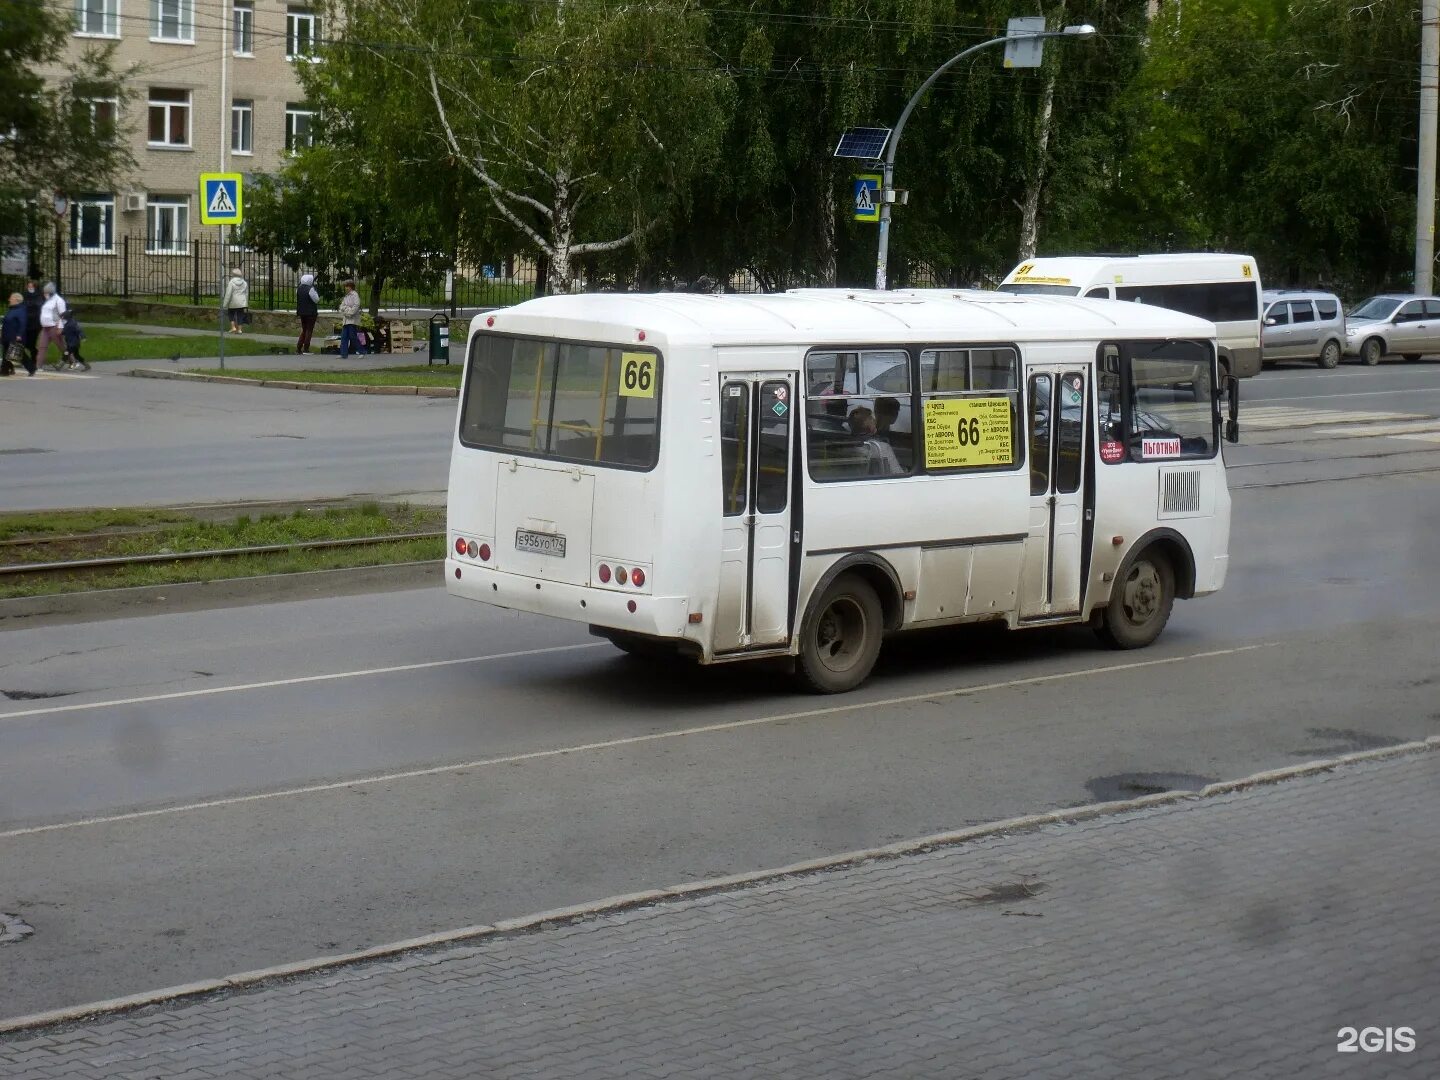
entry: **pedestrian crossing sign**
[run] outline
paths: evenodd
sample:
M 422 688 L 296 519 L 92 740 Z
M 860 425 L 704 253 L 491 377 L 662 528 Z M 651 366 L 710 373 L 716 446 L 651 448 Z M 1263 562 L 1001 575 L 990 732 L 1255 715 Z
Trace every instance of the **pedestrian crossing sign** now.
M 876 174 L 861 174 L 853 177 L 853 196 L 854 220 L 866 222 L 877 222 L 880 218 L 880 200 L 879 193 L 882 177 Z
M 202 225 L 241 225 L 243 218 L 242 189 L 242 175 L 238 173 L 201 173 L 200 178 L 200 216 Z

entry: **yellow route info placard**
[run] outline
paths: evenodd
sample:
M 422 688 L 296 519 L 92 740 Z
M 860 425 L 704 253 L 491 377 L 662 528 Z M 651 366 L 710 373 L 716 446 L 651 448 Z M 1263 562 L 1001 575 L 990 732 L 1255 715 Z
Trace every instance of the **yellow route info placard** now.
M 655 355 L 647 352 L 633 352 L 625 351 L 622 356 L 619 391 L 620 397 L 653 398 L 655 394 Z
M 924 436 L 925 460 L 927 468 L 944 468 L 1012 465 L 1015 460 L 1011 400 L 1007 397 L 945 398 L 929 399 L 924 402 Z

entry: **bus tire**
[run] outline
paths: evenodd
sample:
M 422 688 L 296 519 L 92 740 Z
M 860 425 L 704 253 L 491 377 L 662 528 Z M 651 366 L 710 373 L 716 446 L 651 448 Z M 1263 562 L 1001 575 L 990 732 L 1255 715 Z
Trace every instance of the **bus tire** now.
M 1327 369 L 1333 369 L 1338 366 L 1341 356 L 1341 345 L 1333 339 L 1326 343 L 1317 361 L 1320 368 Z
M 803 624 L 796 675 L 809 690 L 821 693 L 842 693 L 858 687 L 871 673 L 881 647 L 884 625 L 882 605 L 874 589 L 857 574 L 845 573 L 838 577 L 813 604 Z
M 1360 356 L 1363 363 L 1367 366 L 1377 366 L 1385 351 L 1384 344 L 1380 338 L 1372 338 L 1365 341 L 1362 346 Z
M 1175 597 L 1175 574 L 1169 560 L 1157 547 L 1150 547 L 1130 560 L 1116 579 L 1111 598 L 1100 619 L 1096 631 L 1101 640 L 1112 649 L 1133 649 L 1148 646 L 1159 636 L 1168 621 Z

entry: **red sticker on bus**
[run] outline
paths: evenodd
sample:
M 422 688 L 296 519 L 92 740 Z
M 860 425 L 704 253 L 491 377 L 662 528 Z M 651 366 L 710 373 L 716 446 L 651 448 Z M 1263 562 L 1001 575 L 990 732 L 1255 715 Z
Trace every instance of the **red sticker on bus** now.
M 1116 463 L 1122 460 L 1125 452 L 1123 444 L 1117 441 L 1107 440 L 1100 443 L 1100 455 L 1103 462 L 1108 463 Z

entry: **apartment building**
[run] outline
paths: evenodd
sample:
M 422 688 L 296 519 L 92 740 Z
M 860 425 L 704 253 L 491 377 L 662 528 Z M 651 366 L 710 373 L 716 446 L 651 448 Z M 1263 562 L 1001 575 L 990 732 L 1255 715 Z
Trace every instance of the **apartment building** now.
M 114 191 L 72 193 L 65 246 L 69 256 L 114 256 L 128 236 L 127 251 L 143 236 L 143 256 L 188 255 L 190 236 L 199 230 L 198 175 L 209 171 L 262 172 L 277 169 L 289 148 L 309 143 L 311 117 L 295 74 L 295 65 L 311 62 L 321 31 L 319 15 L 305 4 L 274 0 L 59 0 L 74 21 L 70 62 L 77 65 L 87 45 L 116 42 L 115 67 L 126 75 L 132 95 L 122 111 L 117 99 L 92 99 L 90 107 L 96 126 L 114 129 L 129 141 L 136 166 Z

